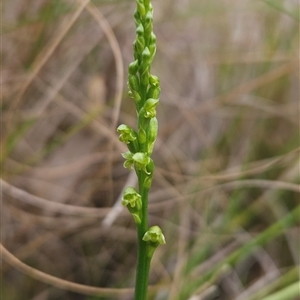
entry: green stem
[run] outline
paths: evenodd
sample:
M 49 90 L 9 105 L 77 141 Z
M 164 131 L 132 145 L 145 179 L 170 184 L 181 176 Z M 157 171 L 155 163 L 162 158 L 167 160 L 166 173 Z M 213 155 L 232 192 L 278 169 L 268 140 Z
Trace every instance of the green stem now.
M 143 231 L 139 230 L 138 231 L 138 255 L 137 268 L 136 275 L 135 296 L 135 300 L 146 300 L 147 298 L 148 283 L 149 277 L 150 265 L 151 259 L 148 258 L 147 253 L 147 244 L 146 242 L 142 240 L 143 236 L 141 233 Z
M 146 232 L 148 228 L 148 194 L 149 190 L 142 186 L 144 181 L 145 175 L 140 171 L 138 175 L 139 181 L 139 191 L 141 195 L 142 199 L 142 213 L 141 224 L 137 224 L 138 242 L 138 253 L 136 273 L 135 296 L 135 300 L 146 300 L 147 298 L 148 283 L 149 277 L 150 266 L 151 258 L 148 257 L 147 252 L 147 242 L 143 241 L 143 237 Z

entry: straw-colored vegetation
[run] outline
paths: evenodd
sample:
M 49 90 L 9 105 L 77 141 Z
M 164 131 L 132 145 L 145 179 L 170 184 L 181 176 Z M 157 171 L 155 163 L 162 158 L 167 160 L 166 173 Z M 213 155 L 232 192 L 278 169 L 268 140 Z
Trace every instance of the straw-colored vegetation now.
M 160 77 L 162 90 L 157 114 L 159 131 L 153 155 L 156 167 L 149 199 L 149 225 L 157 224 L 163 229 L 167 244 L 157 249 L 152 260 L 150 278 L 149 299 L 156 300 L 280 300 L 299 300 L 299 231 L 300 213 L 299 192 L 299 2 L 291 0 L 154 0 L 155 17 L 154 26 L 157 39 L 157 52 L 151 71 Z M 118 139 L 117 126 L 122 123 L 135 127 L 135 109 L 132 100 L 127 97 L 126 67 L 132 60 L 132 45 L 135 30 L 132 15 L 136 1 L 98 0 L 6 0 L 2 3 L 1 150 L 1 250 L 2 259 L 1 300 L 72 300 L 133 299 L 137 242 L 133 218 L 121 204 L 123 188 L 138 185 L 135 174 L 123 168 L 123 159 L 120 153 L 128 150 Z

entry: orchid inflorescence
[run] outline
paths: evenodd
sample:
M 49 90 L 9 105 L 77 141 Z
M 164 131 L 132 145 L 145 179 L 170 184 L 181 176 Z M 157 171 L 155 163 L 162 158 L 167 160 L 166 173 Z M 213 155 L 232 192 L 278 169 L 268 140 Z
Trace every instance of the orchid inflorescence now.
M 136 38 L 133 44 L 134 56 L 134 61 L 128 65 L 128 82 L 129 96 L 134 100 L 137 114 L 137 131 L 130 127 L 123 124 L 118 127 L 119 139 L 127 145 L 129 151 L 122 154 L 125 159 L 124 167 L 130 169 L 135 169 L 138 178 L 139 186 L 138 193 L 132 186 L 125 189 L 122 202 L 128 209 L 133 216 L 138 230 L 139 243 L 146 243 L 148 246 L 148 256 L 153 254 L 153 248 L 165 243 L 165 239 L 160 228 L 155 226 L 148 229 L 148 218 L 147 214 L 148 198 L 148 193 L 152 183 L 154 168 L 154 164 L 151 157 L 155 141 L 157 137 L 158 125 L 156 114 L 156 108 L 159 102 L 160 90 L 160 82 L 157 76 L 151 74 L 150 69 L 156 50 L 156 37 L 153 31 L 153 8 L 150 0 L 136 0 L 136 9 L 134 15 L 136 30 Z
M 116 129 L 120 135 L 119 139 L 127 145 L 129 151 L 121 155 L 125 158 L 124 167 L 130 169 L 134 168 L 140 181 L 143 178 L 142 188 L 149 189 L 151 185 L 154 168 L 154 164 L 151 156 L 157 135 L 158 125 L 156 115 L 156 107 L 159 103 L 160 89 L 160 83 L 158 77 L 150 74 L 150 67 L 156 51 L 156 37 L 153 32 L 153 10 L 152 5 L 149 0 L 137 0 L 137 8 L 134 14 L 136 29 L 136 38 L 133 45 L 134 51 L 134 61 L 129 65 L 128 72 L 128 82 L 129 96 L 134 99 L 136 107 L 138 122 L 138 132 L 128 126 L 123 124 Z M 127 207 L 132 207 L 124 199 L 128 198 L 127 188 L 124 193 L 123 204 Z M 148 203 L 142 203 L 139 209 L 141 210 L 142 206 Z M 137 197 L 132 192 L 132 197 Z M 135 217 L 136 222 L 140 219 Z M 133 209 L 129 208 L 130 212 Z

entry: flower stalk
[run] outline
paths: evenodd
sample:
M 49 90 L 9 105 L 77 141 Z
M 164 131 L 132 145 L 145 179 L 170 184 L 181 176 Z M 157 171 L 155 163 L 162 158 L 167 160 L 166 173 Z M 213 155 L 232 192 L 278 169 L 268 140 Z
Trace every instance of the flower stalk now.
M 160 89 L 160 83 L 158 77 L 150 73 L 151 66 L 156 50 L 156 37 L 153 31 L 153 8 L 150 0 L 136 0 L 136 8 L 134 15 L 136 30 L 136 38 L 133 44 L 133 51 L 134 61 L 128 65 L 128 91 L 129 97 L 133 99 L 135 103 L 137 115 L 137 131 L 128 126 L 123 124 L 118 127 L 119 139 L 127 145 L 129 151 L 121 155 L 125 158 L 124 167 L 130 169 L 134 169 L 138 178 L 138 192 L 132 187 L 127 187 L 124 192 L 122 203 L 129 211 L 132 215 L 136 224 L 137 229 L 138 247 L 138 253 L 135 292 L 135 300 L 146 300 L 151 259 L 155 250 L 159 244 L 165 244 L 165 238 L 160 228 L 157 226 L 148 227 L 148 196 L 152 183 L 154 168 L 154 163 L 151 157 L 158 131 L 158 124 L 156 116 L 156 108 L 159 103 Z

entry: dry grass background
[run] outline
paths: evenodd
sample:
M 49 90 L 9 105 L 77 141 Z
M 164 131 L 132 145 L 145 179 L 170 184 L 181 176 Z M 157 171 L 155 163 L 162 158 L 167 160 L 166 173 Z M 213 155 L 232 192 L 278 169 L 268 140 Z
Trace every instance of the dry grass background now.
M 188 300 L 213 299 L 258 300 L 273 294 L 269 300 L 299 299 L 299 219 L 299 2 L 290 0 L 166 0 L 153 2 L 155 10 L 155 30 L 158 40 L 158 49 L 152 71 L 160 77 L 162 88 L 161 103 L 158 109 L 159 135 L 154 154 L 156 166 L 154 184 L 150 197 L 150 221 L 163 227 L 167 241 L 155 254 L 150 275 L 151 287 L 149 299 Z M 134 105 L 126 95 L 126 68 L 132 57 L 132 43 L 134 38 L 133 1 L 95 1 L 39 0 L 6 0 L 2 5 L 1 149 L 2 167 L 1 229 L 2 259 L 1 300 L 133 299 L 126 288 L 133 287 L 136 257 L 136 235 L 131 216 L 119 206 L 123 187 L 136 184 L 136 177 L 122 167 L 123 160 L 120 153 L 126 149 L 117 139 L 116 126 L 120 123 L 135 125 Z

